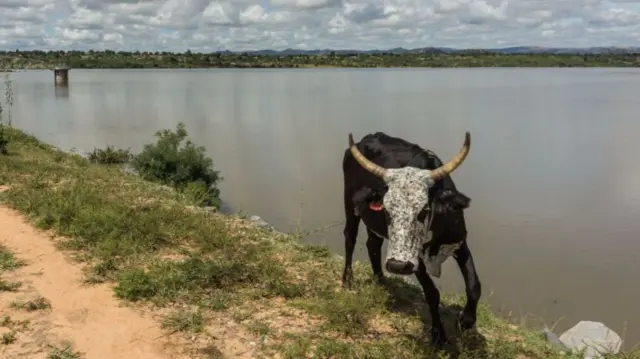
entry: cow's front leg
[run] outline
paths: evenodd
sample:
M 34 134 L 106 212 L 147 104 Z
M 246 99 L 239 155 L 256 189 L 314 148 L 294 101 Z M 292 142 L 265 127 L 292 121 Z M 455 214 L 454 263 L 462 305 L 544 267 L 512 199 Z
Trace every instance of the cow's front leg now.
M 420 258 L 419 263 L 419 267 L 416 276 L 423 289 L 426 301 L 429 308 L 432 324 L 431 331 L 432 343 L 439 348 L 447 342 L 446 334 L 441 320 L 439 308 L 440 302 L 440 294 L 433 281 L 427 273 L 424 261 Z
M 454 252 L 454 257 L 458 265 L 464 279 L 465 283 L 467 301 L 465 307 L 460 313 L 458 320 L 462 330 L 467 330 L 471 328 L 475 325 L 477 317 L 477 309 L 479 300 L 481 296 L 481 285 L 473 260 L 472 255 L 465 240 L 463 241 L 461 247 Z
M 373 273 L 374 278 L 379 285 L 384 284 L 384 275 L 382 269 L 382 259 L 381 257 L 382 247 L 384 239 L 380 237 L 368 229 L 367 228 L 368 238 L 366 245 L 368 252 L 369 258 Z

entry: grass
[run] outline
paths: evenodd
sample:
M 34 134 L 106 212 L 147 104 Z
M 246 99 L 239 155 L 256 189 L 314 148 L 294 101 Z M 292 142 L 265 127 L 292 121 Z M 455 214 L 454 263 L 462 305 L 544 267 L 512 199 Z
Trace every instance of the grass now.
M 0 292 L 6 291 L 7 292 L 13 292 L 17 290 L 21 287 L 22 283 L 20 282 L 10 282 L 3 279 L 2 276 L 3 272 L 11 271 L 20 267 L 24 265 L 23 261 L 19 260 L 4 246 L 0 244 Z
M 22 285 L 22 283 L 20 282 L 8 282 L 2 279 L 0 279 L 0 292 L 6 291 L 7 292 L 14 292 L 18 290 Z
M 1 338 L 0 340 L 3 345 L 9 345 L 15 342 L 17 333 L 15 331 L 11 331 L 9 332 L 3 333 Z
M 371 283 L 369 263 L 355 263 L 355 291 L 343 291 L 340 285 L 342 262 L 335 260 L 327 247 L 302 245 L 296 237 L 270 232 L 239 218 L 193 209 L 193 197 L 121 172 L 116 165 L 98 165 L 77 155 L 63 153 L 13 128 L 8 128 L 8 154 L 0 157 L 0 184 L 10 189 L 0 193 L 0 201 L 24 214 L 36 226 L 68 238 L 55 242 L 59 248 L 70 251 L 86 264 L 86 282 L 115 282 L 115 295 L 124 300 L 167 308 L 193 308 L 175 311 L 164 318 L 163 327 L 170 331 L 200 333 L 233 323 L 258 338 L 257 350 L 268 356 L 278 352 L 282 358 L 301 358 L 307 355 L 323 358 L 421 358 L 428 356 L 445 358 L 578 358 L 554 349 L 535 331 L 515 326 L 493 315 L 486 305 L 480 305 L 478 316 L 478 332 L 457 336 L 454 324 L 456 311 L 464 302 L 464 297 L 444 295 L 442 305 L 443 319 L 453 344 L 441 351 L 434 351 L 429 345 L 423 323 L 427 314 L 421 291 L 399 280 L 391 280 L 385 289 Z M 0 267 L 14 267 L 16 262 L 0 252 Z M 223 357 L 220 351 L 212 345 L 207 352 L 207 357 Z M 626 353 L 611 358 L 640 358 L 640 353 Z M 59 350 L 49 358 L 73 358 Z M 232 335 L 236 329 L 230 330 L 224 335 Z
M 0 337 L 0 343 L 3 345 L 9 345 L 14 343 L 17 339 L 17 335 L 18 331 L 25 330 L 28 324 L 28 321 L 16 321 L 12 320 L 10 316 L 6 315 L 0 320 L 0 328 L 6 328 L 10 331 L 4 331 Z
M 10 308 L 21 309 L 28 311 L 44 310 L 52 307 L 49 300 L 41 296 L 39 296 L 33 299 L 24 301 L 14 301 L 10 303 Z
M 5 271 L 8 271 L 16 269 L 24 265 L 24 262 L 18 259 L 4 246 L 0 244 L 0 274 Z
M 82 357 L 81 354 L 73 349 L 73 345 L 69 342 L 63 342 L 61 347 L 50 345 L 51 350 L 46 359 L 79 359 Z
M 205 319 L 202 313 L 198 310 L 194 311 L 186 310 L 180 310 L 166 316 L 162 324 L 162 328 L 170 330 L 174 332 L 180 331 L 181 332 L 188 332 L 199 333 L 204 330 L 205 323 Z

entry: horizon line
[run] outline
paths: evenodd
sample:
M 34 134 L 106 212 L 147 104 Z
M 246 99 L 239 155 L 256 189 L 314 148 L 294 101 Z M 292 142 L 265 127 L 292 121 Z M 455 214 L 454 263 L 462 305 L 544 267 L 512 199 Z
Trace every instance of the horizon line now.
M 54 49 L 50 48 L 46 49 L 23 49 L 17 48 L 13 50 L 9 49 L 0 49 L 0 52 L 23 52 L 46 51 L 85 52 L 93 51 L 98 52 L 112 51 L 115 52 L 153 52 L 184 53 L 188 52 L 195 53 L 208 53 L 229 52 L 233 53 L 270 52 L 283 52 L 288 51 L 311 52 L 325 51 L 356 52 L 384 52 L 396 50 L 415 51 L 428 49 L 458 51 L 489 51 L 514 49 L 531 50 L 538 50 L 542 51 L 549 50 L 564 50 L 568 51 L 575 50 L 592 50 L 596 49 L 629 50 L 640 51 L 640 45 L 634 46 L 609 46 L 605 45 L 578 47 L 552 46 L 520 45 L 496 47 L 459 47 L 437 46 L 429 46 L 410 48 L 400 46 L 385 48 L 371 48 L 367 49 L 345 48 L 333 48 L 329 47 L 308 49 L 292 47 L 281 49 L 274 49 L 266 48 L 250 50 L 242 50 L 222 49 L 207 51 L 205 52 L 188 49 L 181 51 L 170 51 L 162 49 L 149 50 L 133 49 L 126 50 L 122 49 L 117 50 L 105 48 L 101 49 L 95 48 L 83 49 Z

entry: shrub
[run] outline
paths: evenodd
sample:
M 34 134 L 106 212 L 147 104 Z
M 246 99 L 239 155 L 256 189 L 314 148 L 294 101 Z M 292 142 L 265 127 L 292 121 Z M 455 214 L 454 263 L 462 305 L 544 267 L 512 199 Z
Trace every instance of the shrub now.
M 187 132 L 184 124 L 179 122 L 175 132 L 167 129 L 156 132 L 157 143 L 145 145 L 143 151 L 132 158 L 131 165 L 142 178 L 174 187 L 181 192 L 185 192 L 197 199 L 198 204 L 217 207 L 219 203 L 219 190 L 216 185 L 222 178 L 214 168 L 212 159 L 206 156 L 204 147 L 196 145 L 187 139 Z M 200 192 L 196 197 L 192 194 Z
M 123 164 L 129 162 L 133 156 L 129 150 L 117 149 L 108 145 L 106 149 L 101 149 L 95 148 L 92 152 L 88 154 L 88 158 L 92 163 L 103 164 Z
M 7 146 L 9 142 L 5 133 L 4 129 L 5 125 L 1 122 L 0 123 L 0 155 L 4 155 L 7 154 Z

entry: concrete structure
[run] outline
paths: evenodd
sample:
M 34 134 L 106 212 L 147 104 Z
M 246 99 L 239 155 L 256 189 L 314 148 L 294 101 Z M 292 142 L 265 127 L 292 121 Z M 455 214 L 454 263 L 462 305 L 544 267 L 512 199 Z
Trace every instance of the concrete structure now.
M 64 65 L 57 67 L 53 69 L 54 72 L 55 84 L 56 88 L 58 86 L 68 87 L 68 77 L 69 67 L 65 65 Z

